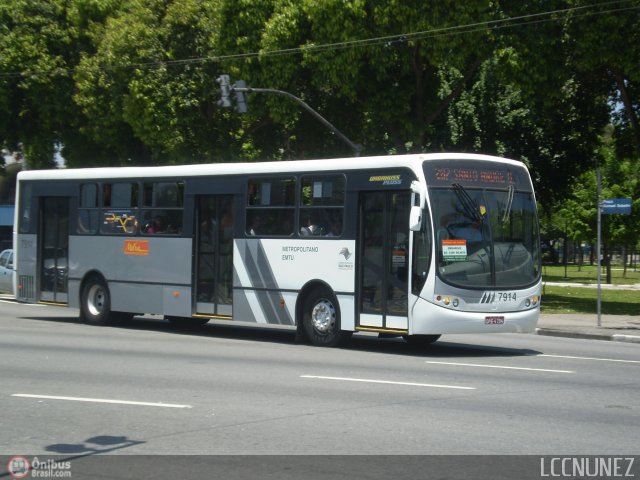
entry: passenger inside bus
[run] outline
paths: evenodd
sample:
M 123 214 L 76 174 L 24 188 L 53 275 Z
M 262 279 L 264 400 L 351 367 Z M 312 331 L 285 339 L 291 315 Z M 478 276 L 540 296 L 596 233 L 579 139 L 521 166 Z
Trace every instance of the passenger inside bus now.
M 166 233 L 166 221 L 164 217 L 160 216 L 155 216 L 146 226 L 145 232 L 148 234 L 153 234 Z
M 254 236 L 258 235 L 261 229 L 262 225 L 262 220 L 260 212 L 253 212 L 250 218 L 249 224 L 247 230 L 247 234 Z

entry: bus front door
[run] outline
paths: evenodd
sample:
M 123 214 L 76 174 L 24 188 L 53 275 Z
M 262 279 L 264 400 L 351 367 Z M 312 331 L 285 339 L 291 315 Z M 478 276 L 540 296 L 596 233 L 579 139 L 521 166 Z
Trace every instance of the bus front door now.
M 408 330 L 408 245 L 409 237 L 408 222 L 410 206 L 410 192 L 363 192 L 360 197 L 359 228 L 360 245 L 358 249 L 360 258 L 360 268 L 359 277 L 360 289 L 358 327 L 365 330 L 396 331 L 402 333 Z
M 202 196 L 197 199 L 195 249 L 195 313 L 201 315 L 209 315 L 213 317 L 230 317 L 232 312 L 233 238 L 233 197 L 229 195 L 217 195 L 215 196 Z
M 68 303 L 68 256 L 69 234 L 69 197 L 46 197 L 41 199 L 40 210 L 40 220 L 41 230 L 39 260 L 40 284 L 40 301 L 58 303 Z

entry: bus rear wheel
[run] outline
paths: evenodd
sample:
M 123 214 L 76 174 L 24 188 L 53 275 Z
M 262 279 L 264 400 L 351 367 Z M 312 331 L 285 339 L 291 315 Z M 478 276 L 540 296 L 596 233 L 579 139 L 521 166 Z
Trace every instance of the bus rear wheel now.
M 348 331 L 341 331 L 340 314 L 338 303 L 334 294 L 328 288 L 323 287 L 313 290 L 306 298 L 303 307 L 303 327 L 307 337 L 313 345 L 331 347 L 342 345 L 350 338 L 352 332 Z
M 98 277 L 90 277 L 85 283 L 82 290 L 81 301 L 81 318 L 88 323 L 95 325 L 107 325 L 111 320 L 111 312 L 110 295 L 108 287 L 104 281 Z
M 424 348 L 429 346 L 436 342 L 442 335 L 437 334 L 432 335 L 406 335 L 402 337 L 411 347 L 420 348 Z

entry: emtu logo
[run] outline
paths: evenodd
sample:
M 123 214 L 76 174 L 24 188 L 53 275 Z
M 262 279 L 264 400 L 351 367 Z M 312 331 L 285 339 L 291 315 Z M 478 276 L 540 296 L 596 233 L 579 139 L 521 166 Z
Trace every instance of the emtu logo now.
M 349 260 L 349 259 L 352 255 L 352 254 L 347 247 L 344 247 L 340 250 L 339 255 L 344 255 L 345 260 Z

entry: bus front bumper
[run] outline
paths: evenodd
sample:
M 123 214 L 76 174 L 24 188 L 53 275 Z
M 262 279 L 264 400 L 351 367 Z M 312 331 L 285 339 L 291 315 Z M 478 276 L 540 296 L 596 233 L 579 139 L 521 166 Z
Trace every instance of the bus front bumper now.
M 540 313 L 540 306 L 522 311 L 504 312 L 476 312 L 460 311 L 444 308 L 419 298 L 413 308 L 413 319 L 409 334 L 417 335 L 446 334 L 503 333 L 529 333 L 535 331 Z

